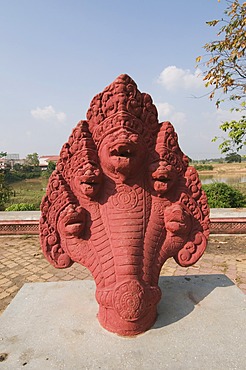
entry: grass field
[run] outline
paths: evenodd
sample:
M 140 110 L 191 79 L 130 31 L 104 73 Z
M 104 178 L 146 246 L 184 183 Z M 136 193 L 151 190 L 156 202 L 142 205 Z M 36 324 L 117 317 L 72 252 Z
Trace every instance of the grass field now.
M 6 203 L 6 207 L 7 207 L 13 204 L 26 203 L 30 203 L 35 204 L 37 211 L 39 207 L 42 197 L 45 195 L 48 179 L 40 177 L 40 178 L 31 179 L 27 179 L 22 181 L 11 184 L 12 192 L 13 190 L 13 195 L 8 203 Z
M 239 163 L 211 163 L 212 167 L 213 165 L 213 170 L 205 171 L 201 171 L 201 174 L 207 173 L 208 174 L 213 174 L 217 175 L 224 174 L 245 174 L 246 176 L 246 162 L 243 162 Z
M 41 177 L 39 178 L 31 179 L 27 179 L 22 181 L 11 184 L 12 189 L 14 194 L 6 205 L 7 207 L 13 204 L 25 203 L 34 204 L 38 211 L 42 197 L 45 195 L 48 179 Z M 246 174 L 246 163 L 245 162 L 241 163 L 225 164 L 227 163 L 219 164 L 213 164 L 214 170 L 205 173 L 219 175 L 224 173 L 233 175 L 234 174 Z M 239 190 L 246 195 L 246 183 L 235 183 L 234 187 Z M 205 171 L 201 171 L 200 174 L 204 176 Z

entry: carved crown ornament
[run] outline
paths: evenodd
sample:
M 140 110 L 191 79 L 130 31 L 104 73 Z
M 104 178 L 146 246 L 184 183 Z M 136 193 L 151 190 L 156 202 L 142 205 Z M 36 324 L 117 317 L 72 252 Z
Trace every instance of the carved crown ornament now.
M 209 211 L 205 194 L 202 189 L 196 170 L 189 165 L 187 156 L 180 149 L 177 136 L 171 122 L 159 122 L 157 111 L 149 94 L 139 92 L 136 83 L 126 74 L 120 76 L 100 93 L 93 98 L 87 113 L 87 119 L 78 123 L 68 140 L 62 147 L 57 165 L 49 180 L 47 192 L 41 203 L 40 236 L 43 253 L 50 263 L 57 268 L 66 268 L 77 262 L 87 267 L 93 275 L 96 285 L 96 298 L 99 306 L 98 319 L 104 328 L 119 335 L 132 336 L 148 330 L 155 322 L 157 315 L 157 305 L 161 298 L 161 292 L 158 286 L 159 275 L 164 262 L 172 256 L 180 266 L 190 266 L 200 258 L 205 250 L 209 233 Z

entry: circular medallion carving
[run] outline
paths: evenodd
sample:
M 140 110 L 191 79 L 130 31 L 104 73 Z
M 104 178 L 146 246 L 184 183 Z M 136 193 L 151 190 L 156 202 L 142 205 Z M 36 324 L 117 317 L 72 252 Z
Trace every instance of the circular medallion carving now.
M 112 198 L 112 202 L 114 207 L 121 210 L 129 210 L 134 208 L 137 204 L 137 200 L 138 200 L 136 191 L 132 188 L 126 185 L 121 185 L 117 187 L 117 192 Z
M 146 308 L 144 300 L 144 290 L 142 286 L 135 280 L 131 280 L 124 283 L 117 287 L 114 293 L 114 306 L 117 312 L 123 320 L 132 321 L 136 321 L 141 316 L 142 316 Z

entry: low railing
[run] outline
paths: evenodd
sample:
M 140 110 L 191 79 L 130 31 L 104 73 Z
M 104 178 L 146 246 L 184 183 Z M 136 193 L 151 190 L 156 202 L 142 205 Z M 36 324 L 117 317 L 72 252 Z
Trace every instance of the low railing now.
M 39 221 L 37 220 L 0 220 L 0 235 L 17 235 L 26 234 L 35 235 L 39 234 Z
M 39 224 L 40 212 L 28 211 L 24 212 L 0 212 L 0 235 L 19 235 L 23 234 L 32 235 L 39 235 Z M 211 209 L 210 216 L 211 221 L 210 228 L 210 234 L 246 234 L 246 209 Z

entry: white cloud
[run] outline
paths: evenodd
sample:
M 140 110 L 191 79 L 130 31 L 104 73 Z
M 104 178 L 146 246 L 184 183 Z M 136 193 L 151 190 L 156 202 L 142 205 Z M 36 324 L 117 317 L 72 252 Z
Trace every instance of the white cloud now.
M 32 135 L 31 131 L 27 130 L 29 131 L 26 131 L 26 135 L 27 137 L 31 137 Z
M 170 104 L 166 102 L 162 103 L 157 103 L 156 105 L 158 110 L 159 116 L 163 117 L 167 117 L 171 115 L 170 114 L 174 111 L 174 107 Z
M 193 74 L 189 69 L 185 70 L 180 68 L 178 68 L 175 66 L 167 66 L 161 73 L 157 81 L 169 91 L 173 90 L 184 89 L 188 90 L 189 89 L 197 89 L 205 86 L 204 85 L 204 84 L 201 70 L 197 68 Z
M 176 112 L 172 114 L 172 118 L 171 119 L 175 125 L 180 125 L 178 126 L 184 125 L 187 121 L 186 114 L 183 112 Z
M 205 123 L 208 133 L 210 133 L 212 128 L 214 131 L 210 136 L 212 137 L 216 135 L 217 136 L 225 136 L 225 138 L 227 134 L 220 130 L 219 127 L 223 122 L 229 121 L 236 120 L 236 121 L 240 119 L 242 115 L 242 112 L 231 111 L 228 109 L 223 109 L 219 108 L 219 109 L 214 108 L 212 111 L 205 111 L 201 113 L 201 120 Z
M 56 112 L 52 105 L 50 105 L 43 108 L 36 107 L 38 108 L 31 110 L 31 114 L 35 119 L 47 121 L 53 121 L 64 122 L 66 119 L 66 114 L 63 112 Z
M 168 120 L 175 125 L 182 125 L 187 121 L 186 116 L 187 115 L 183 112 L 175 111 L 175 107 L 172 105 L 166 102 L 162 102 L 164 103 L 156 103 L 156 108 L 157 106 L 158 112 L 159 120 L 162 121 Z
M 219 108 L 219 109 L 216 110 L 216 117 L 221 125 L 222 121 L 223 122 L 227 121 L 238 120 L 242 117 L 242 112 L 232 111 Z

